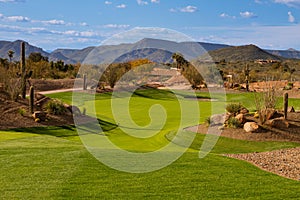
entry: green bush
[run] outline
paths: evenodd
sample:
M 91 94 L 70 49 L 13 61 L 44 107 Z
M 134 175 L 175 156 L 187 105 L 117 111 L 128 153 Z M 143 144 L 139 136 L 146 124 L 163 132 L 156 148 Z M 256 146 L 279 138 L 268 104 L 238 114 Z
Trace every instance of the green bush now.
M 284 90 L 291 90 L 293 88 L 293 84 L 294 83 L 290 82 L 284 87 Z
M 233 117 L 231 117 L 228 121 L 227 123 L 229 128 L 239 128 L 241 126 L 241 122 L 237 119 Z
M 20 108 L 18 111 L 18 113 L 22 116 L 24 116 L 26 114 L 26 110 L 24 108 Z
M 211 123 L 211 117 L 207 117 L 206 119 L 205 117 L 205 125 L 209 126 Z
M 235 103 L 231 103 L 227 105 L 226 108 L 227 112 L 234 114 L 239 113 L 239 111 L 244 107 L 240 104 Z
M 57 99 L 53 99 L 51 100 L 47 103 L 45 109 L 46 107 L 47 112 L 50 114 L 59 115 L 63 114 L 67 111 L 62 101 L 61 101 Z

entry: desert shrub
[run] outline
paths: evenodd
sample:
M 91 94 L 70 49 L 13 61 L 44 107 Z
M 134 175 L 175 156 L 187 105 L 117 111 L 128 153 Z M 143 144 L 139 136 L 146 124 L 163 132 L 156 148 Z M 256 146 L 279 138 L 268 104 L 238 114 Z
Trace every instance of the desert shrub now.
M 207 117 L 206 119 L 205 117 L 205 125 L 209 126 L 211 123 L 211 117 Z
M 239 104 L 235 103 L 231 103 L 227 105 L 226 108 L 227 112 L 234 114 L 238 113 L 243 107 L 239 102 Z
M 17 101 L 18 98 L 20 93 L 20 83 L 21 85 L 20 79 L 17 74 L 19 73 L 17 66 L 16 66 L 12 64 L 11 63 L 10 68 L 7 69 L 0 66 L 0 82 L 3 86 L 4 91 L 8 93 L 11 100 Z
M 229 128 L 239 128 L 241 126 L 241 122 L 237 119 L 235 117 L 231 117 L 228 121 L 227 124 Z
M 276 108 L 276 104 L 279 98 L 279 92 L 278 94 L 279 89 L 274 86 L 270 85 L 267 81 L 266 83 L 266 87 L 267 86 L 262 93 L 254 93 L 255 97 L 255 101 L 256 109 L 259 115 L 260 124 L 264 124 L 266 120 L 266 117 L 264 112 L 263 111 L 270 108 L 270 109 L 274 109 Z
M 290 82 L 284 87 L 284 90 L 291 90 L 293 88 L 293 84 L 294 83 Z
M 46 107 L 45 107 L 48 113 L 56 115 L 60 115 L 65 113 L 67 111 L 62 101 L 61 101 L 57 99 L 53 99 L 49 101 L 46 105 Z
M 24 108 L 20 108 L 18 111 L 18 113 L 22 116 L 24 116 L 26 114 L 26 110 Z

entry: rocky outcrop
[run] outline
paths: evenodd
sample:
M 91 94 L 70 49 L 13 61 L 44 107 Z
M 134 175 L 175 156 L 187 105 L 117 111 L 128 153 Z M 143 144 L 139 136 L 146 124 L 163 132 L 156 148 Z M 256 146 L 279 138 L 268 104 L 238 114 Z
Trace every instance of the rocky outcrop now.
M 47 116 L 47 114 L 45 112 L 41 111 L 37 111 L 32 114 L 33 119 L 37 122 L 45 121 Z
M 255 122 L 248 122 L 244 124 L 244 127 L 243 127 L 246 132 L 254 132 L 258 131 L 259 127 L 259 125 Z

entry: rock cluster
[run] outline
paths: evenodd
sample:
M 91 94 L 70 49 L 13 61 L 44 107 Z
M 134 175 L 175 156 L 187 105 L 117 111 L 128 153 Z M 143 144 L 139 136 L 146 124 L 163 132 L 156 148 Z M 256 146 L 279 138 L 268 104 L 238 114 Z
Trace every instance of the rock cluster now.
M 38 93 L 36 93 L 35 96 L 35 109 L 38 111 L 33 112 L 32 116 L 35 122 L 43 122 L 47 120 L 47 115 L 50 113 L 45 112 L 44 110 L 45 105 L 51 100 L 50 98 Z M 66 104 L 62 105 L 65 109 L 65 113 L 64 111 L 63 115 L 67 115 L 71 116 L 73 115 L 78 116 L 82 115 L 81 111 L 80 110 L 77 106 Z
M 213 115 L 209 120 L 210 124 L 210 126 L 220 126 L 227 127 L 242 128 L 247 132 L 256 132 L 260 131 L 261 127 L 261 125 L 265 125 L 274 128 L 280 129 L 289 128 L 290 124 L 289 123 L 285 118 L 284 120 L 283 114 L 282 114 L 274 109 L 268 108 L 260 111 L 253 114 L 249 114 L 249 110 L 246 108 L 241 106 L 241 107 L 237 112 L 233 113 L 229 113 Z M 292 112 L 295 110 L 291 108 L 289 111 Z M 257 119 L 258 117 L 259 121 Z

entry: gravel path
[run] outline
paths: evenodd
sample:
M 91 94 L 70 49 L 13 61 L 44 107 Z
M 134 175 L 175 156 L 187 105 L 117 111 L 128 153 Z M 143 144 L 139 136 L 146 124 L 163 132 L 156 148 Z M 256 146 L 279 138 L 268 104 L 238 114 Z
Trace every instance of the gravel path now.
M 225 155 L 229 157 L 247 161 L 257 166 L 262 169 L 279 175 L 284 177 L 300 181 L 300 148 L 293 148 L 291 149 L 285 149 L 268 152 L 257 153 L 239 154 L 227 154 Z

